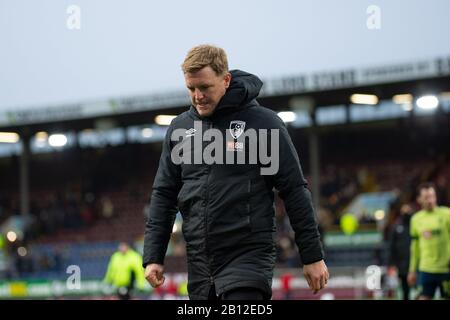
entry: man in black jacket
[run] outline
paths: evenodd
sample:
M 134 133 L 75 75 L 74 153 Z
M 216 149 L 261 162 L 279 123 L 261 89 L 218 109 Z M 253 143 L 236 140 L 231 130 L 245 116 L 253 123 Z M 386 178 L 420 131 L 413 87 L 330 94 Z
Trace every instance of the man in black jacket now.
M 239 70 L 229 71 L 226 54 L 223 49 L 208 45 L 201 45 L 189 50 L 182 67 L 192 103 L 191 108 L 174 119 L 167 132 L 152 193 L 145 234 L 143 262 L 146 278 L 154 288 L 164 283 L 164 259 L 175 216 L 179 209 L 183 217 L 183 234 L 186 241 L 188 268 L 188 290 L 190 299 L 270 299 L 272 294 L 271 287 L 276 256 L 273 188 L 277 189 L 285 203 L 303 264 L 304 275 L 314 293 L 325 287 L 329 277 L 328 271 L 323 259 L 323 252 L 309 190 L 301 168 L 297 154 L 283 121 L 272 111 L 259 105 L 256 100 L 262 85 L 261 80 L 253 75 Z
M 395 267 L 399 279 L 401 283 L 403 300 L 409 300 L 409 286 L 407 282 L 407 277 L 409 269 L 410 251 L 410 245 L 411 241 L 410 236 L 410 222 L 413 211 L 409 204 L 403 204 L 400 210 L 400 215 L 397 221 L 393 225 L 389 235 L 389 247 L 388 264 L 391 268 Z

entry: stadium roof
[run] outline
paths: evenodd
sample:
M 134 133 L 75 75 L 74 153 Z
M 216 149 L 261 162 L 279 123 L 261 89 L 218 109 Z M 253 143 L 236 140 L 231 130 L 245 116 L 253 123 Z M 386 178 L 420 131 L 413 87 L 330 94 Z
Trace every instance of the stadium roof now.
M 264 87 L 259 99 L 261 104 L 277 111 L 302 109 L 304 101 L 297 97 L 308 97 L 314 107 L 323 107 L 350 104 L 350 96 L 355 93 L 373 94 L 377 96 L 379 100 L 391 99 L 394 95 L 410 93 L 415 97 L 425 94 L 438 94 L 442 92 L 450 92 L 450 56 L 428 60 L 362 69 L 351 69 L 294 76 L 264 81 Z M 188 97 L 185 91 L 163 93 L 156 95 L 129 97 L 89 103 L 83 103 L 71 105 L 49 106 L 40 108 L 9 110 L 0 113 L 0 131 L 14 131 L 29 134 L 42 130 L 51 131 L 73 130 L 77 131 L 97 127 L 99 119 L 109 119 L 111 126 L 124 126 L 144 124 L 152 124 L 155 116 L 162 113 L 176 115 L 184 111 L 189 103 Z

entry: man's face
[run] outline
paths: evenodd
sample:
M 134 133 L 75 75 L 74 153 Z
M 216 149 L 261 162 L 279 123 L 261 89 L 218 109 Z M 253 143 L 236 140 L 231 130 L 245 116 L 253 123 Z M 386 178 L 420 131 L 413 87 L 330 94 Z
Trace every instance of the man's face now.
M 425 189 L 422 189 L 419 196 L 419 202 L 423 208 L 429 211 L 433 210 L 436 206 L 437 205 L 437 201 L 436 194 L 434 188 L 429 188 Z
M 227 73 L 223 75 L 217 75 L 210 66 L 207 66 L 197 72 L 187 73 L 185 75 L 185 82 L 188 89 L 192 104 L 196 109 L 200 116 L 207 117 L 212 115 L 220 100 L 224 95 L 231 81 L 231 74 Z
M 400 213 L 403 215 L 411 215 L 412 213 L 412 209 L 410 205 L 408 204 L 404 204 L 401 206 Z
M 119 251 L 123 254 L 125 254 L 128 250 L 129 248 L 127 244 L 125 243 L 120 243 L 119 246 Z

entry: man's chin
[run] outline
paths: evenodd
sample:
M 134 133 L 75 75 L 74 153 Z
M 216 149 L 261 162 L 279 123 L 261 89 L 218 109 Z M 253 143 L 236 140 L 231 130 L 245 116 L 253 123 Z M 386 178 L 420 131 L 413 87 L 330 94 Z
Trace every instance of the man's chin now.
M 198 115 L 205 117 L 205 116 L 209 116 L 213 113 L 211 109 L 212 108 L 203 107 L 199 106 L 196 108 L 198 113 L 200 114 Z

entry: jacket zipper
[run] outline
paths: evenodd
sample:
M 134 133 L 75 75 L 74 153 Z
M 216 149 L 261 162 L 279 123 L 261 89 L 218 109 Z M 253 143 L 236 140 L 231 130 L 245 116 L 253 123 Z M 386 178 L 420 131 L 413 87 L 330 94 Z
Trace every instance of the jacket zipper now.
M 247 196 L 248 196 L 247 203 L 247 210 L 248 218 L 250 221 L 250 214 L 251 210 L 250 205 L 251 187 L 251 181 L 249 178 L 248 183 L 248 188 L 247 193 L 248 191 Z
M 212 268 L 210 254 L 207 247 L 208 229 L 208 212 L 207 207 L 209 199 L 209 181 L 211 169 L 211 165 L 207 165 L 208 171 L 207 179 L 206 184 L 206 192 L 204 213 L 205 225 L 205 249 L 207 257 L 208 263 L 209 278 L 211 286 L 214 284 L 214 278 L 212 274 Z M 208 129 L 211 129 L 213 126 L 211 122 L 208 122 Z

